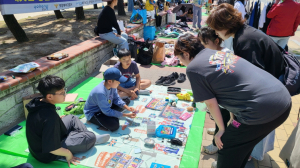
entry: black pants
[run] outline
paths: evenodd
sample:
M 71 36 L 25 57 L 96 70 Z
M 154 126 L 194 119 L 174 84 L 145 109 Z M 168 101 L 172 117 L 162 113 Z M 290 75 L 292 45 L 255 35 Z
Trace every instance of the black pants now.
M 22 164 L 11 168 L 33 168 L 33 166 L 29 163 L 26 163 Z
M 182 16 L 176 16 L 176 20 L 182 19 L 181 20 L 181 22 L 186 22 L 187 21 L 185 16 L 181 17 Z
M 156 27 L 160 27 L 161 25 L 162 20 L 162 16 L 158 15 L 155 15 L 156 23 Z
M 119 121 L 119 119 L 115 117 L 111 117 L 104 114 L 101 111 L 97 113 L 90 119 L 90 122 L 101 127 L 103 127 L 108 130 L 113 132 L 114 131 L 118 130 L 120 126 Z M 116 105 L 114 103 L 111 108 L 112 109 L 119 111 L 123 110 L 122 109 Z
M 227 123 L 229 122 L 230 118 L 230 112 L 227 110 L 223 108 L 220 108 L 221 115 L 222 115 L 223 121 L 225 128 L 226 131 Z M 218 128 L 217 124 L 215 124 L 215 128 L 216 128 L 214 135 L 219 131 L 219 126 Z M 216 146 L 215 141 L 215 139 L 213 139 L 212 142 L 214 146 Z
M 223 149 L 218 151 L 218 157 L 217 168 L 244 168 L 251 153 L 256 144 L 258 143 L 272 131 L 282 124 L 288 117 L 291 109 L 291 104 L 288 109 L 280 116 L 274 120 L 268 123 L 257 125 L 250 125 L 242 124 L 237 128 L 233 127 L 231 124 L 227 127 L 225 132 L 221 138 L 221 140 L 223 143 Z

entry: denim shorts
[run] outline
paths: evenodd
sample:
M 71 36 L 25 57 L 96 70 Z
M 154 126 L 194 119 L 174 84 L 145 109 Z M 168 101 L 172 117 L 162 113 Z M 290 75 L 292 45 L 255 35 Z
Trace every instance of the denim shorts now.
M 135 78 L 132 78 L 128 79 L 128 81 L 124 83 L 120 83 L 119 87 L 120 86 L 124 88 L 130 88 L 134 86 L 136 86 L 136 79 Z

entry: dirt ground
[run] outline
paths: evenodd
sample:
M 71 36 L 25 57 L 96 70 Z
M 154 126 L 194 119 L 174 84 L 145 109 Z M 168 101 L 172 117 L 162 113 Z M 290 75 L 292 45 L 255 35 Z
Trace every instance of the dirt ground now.
M 91 38 L 95 37 L 93 30 L 97 22 L 98 16 L 102 9 L 91 9 L 87 10 L 84 10 L 86 20 L 76 21 L 76 16 L 74 11 L 68 11 L 62 12 L 64 19 L 56 19 L 53 11 L 53 15 L 41 15 L 33 17 L 29 17 L 18 21 L 26 33 L 30 41 L 23 43 L 18 43 L 12 34 L 6 26 L 5 22 L 0 22 L 0 72 L 8 70 L 20 64 L 26 63 L 40 58 L 61 50 L 68 47 L 75 45 Z M 121 20 L 130 19 L 131 14 L 127 12 L 127 16 L 118 16 L 116 11 L 117 19 Z

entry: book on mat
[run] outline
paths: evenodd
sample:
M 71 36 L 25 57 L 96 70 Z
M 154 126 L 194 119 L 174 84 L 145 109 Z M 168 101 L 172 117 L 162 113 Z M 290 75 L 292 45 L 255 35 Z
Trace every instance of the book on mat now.
M 159 116 L 160 117 L 171 119 L 173 119 L 178 120 L 180 116 L 181 116 L 185 109 L 184 108 L 180 108 L 171 106 L 168 105 L 161 113 Z
M 157 110 L 161 111 L 167 106 L 168 102 L 167 103 L 164 99 L 158 98 L 152 98 L 152 99 L 146 106 L 146 108 L 153 109 L 153 110 Z

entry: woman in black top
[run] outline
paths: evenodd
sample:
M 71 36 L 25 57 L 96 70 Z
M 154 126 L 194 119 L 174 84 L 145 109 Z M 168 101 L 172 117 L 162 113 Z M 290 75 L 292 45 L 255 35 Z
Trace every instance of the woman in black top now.
M 233 37 L 233 49 L 235 54 L 247 60 L 258 67 L 268 72 L 278 79 L 282 75 L 284 74 L 284 63 L 282 54 L 279 48 L 275 42 L 268 36 L 262 32 L 252 27 L 245 25 L 240 13 L 231 5 L 225 3 L 216 7 L 216 10 L 212 11 L 206 22 L 208 26 L 215 30 L 217 35 L 224 40 L 228 39 L 229 37 Z
M 98 22 L 97 24 L 99 37 L 106 40 L 118 45 L 118 49 L 122 49 L 124 48 L 129 49 L 127 40 L 128 38 L 128 36 L 125 32 L 121 32 L 121 31 L 118 24 L 114 10 L 114 8 L 117 4 L 118 0 L 107 1 L 107 6 L 103 9 L 98 18 Z M 113 29 L 114 27 L 114 31 Z

